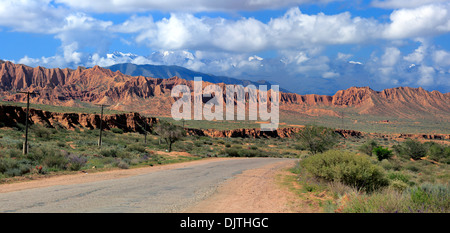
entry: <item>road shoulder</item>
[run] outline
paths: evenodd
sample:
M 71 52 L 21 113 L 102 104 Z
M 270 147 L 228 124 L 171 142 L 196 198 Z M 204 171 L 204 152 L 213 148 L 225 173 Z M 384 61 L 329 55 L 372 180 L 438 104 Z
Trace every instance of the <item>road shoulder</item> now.
M 212 196 L 196 205 L 184 210 L 183 213 L 296 213 L 303 212 L 305 213 L 318 212 L 318 210 L 309 206 L 305 203 L 290 190 L 288 186 L 281 184 L 280 177 L 291 175 L 287 169 L 295 166 L 296 160 L 287 160 L 255 169 L 247 170 L 222 184 Z

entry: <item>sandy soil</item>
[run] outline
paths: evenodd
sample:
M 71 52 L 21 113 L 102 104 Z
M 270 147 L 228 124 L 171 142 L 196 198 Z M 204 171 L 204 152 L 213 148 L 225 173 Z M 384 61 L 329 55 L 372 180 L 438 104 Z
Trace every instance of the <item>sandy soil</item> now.
M 285 185 L 281 184 L 284 176 L 293 175 L 285 169 L 295 166 L 295 161 L 285 161 L 279 163 L 273 164 L 257 169 L 248 170 L 221 185 L 216 192 L 209 198 L 192 207 L 185 210 L 186 213 L 311 213 L 320 212 L 319 208 L 309 205 L 309 203 L 298 197 Z

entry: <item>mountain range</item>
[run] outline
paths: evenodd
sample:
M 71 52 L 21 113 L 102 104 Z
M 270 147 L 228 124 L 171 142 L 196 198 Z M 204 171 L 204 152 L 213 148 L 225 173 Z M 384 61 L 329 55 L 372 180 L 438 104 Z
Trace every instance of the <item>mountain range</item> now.
M 169 78 L 158 78 L 142 76 L 133 76 L 124 74 L 118 70 L 114 71 L 97 66 L 90 68 L 77 67 L 78 69 L 33 67 L 2 61 L 0 65 L 0 96 L 2 101 L 26 101 L 26 95 L 16 92 L 21 91 L 36 91 L 40 94 L 31 97 L 31 103 L 68 106 L 83 106 L 87 104 L 107 104 L 112 109 L 137 112 L 154 116 L 170 116 L 171 107 L 175 100 L 170 94 L 172 88 L 176 85 L 183 84 L 189 86 L 193 90 L 193 81 L 180 78 L 176 76 Z M 340 117 L 341 109 L 350 109 L 357 114 L 364 115 L 391 116 L 403 118 L 414 119 L 432 115 L 448 118 L 450 114 L 450 93 L 442 93 L 438 91 L 427 91 L 422 88 L 399 87 L 376 91 L 368 87 L 352 87 L 345 90 L 341 90 L 332 95 L 304 95 L 280 92 L 280 114 L 295 114 L 299 116 L 323 116 Z M 205 87 L 209 82 L 203 82 Z M 223 88 L 225 83 L 219 84 Z M 176 73 L 168 73 L 169 76 Z
M 179 66 L 173 65 L 169 66 L 165 65 L 152 65 L 148 64 L 142 65 L 138 65 L 130 63 L 123 63 L 105 67 L 103 67 L 114 72 L 119 71 L 124 74 L 132 76 L 141 76 L 158 78 L 167 79 L 175 76 L 187 80 L 192 81 L 196 77 L 202 77 L 202 80 L 208 82 L 213 83 L 217 83 L 234 84 L 246 86 L 250 85 L 254 85 L 258 88 L 258 85 L 267 85 L 269 90 L 273 84 L 267 81 L 263 80 L 258 81 L 254 81 L 239 79 L 223 76 L 217 76 L 209 74 L 199 72 L 195 71 Z M 280 91 L 288 93 L 289 91 L 280 87 Z

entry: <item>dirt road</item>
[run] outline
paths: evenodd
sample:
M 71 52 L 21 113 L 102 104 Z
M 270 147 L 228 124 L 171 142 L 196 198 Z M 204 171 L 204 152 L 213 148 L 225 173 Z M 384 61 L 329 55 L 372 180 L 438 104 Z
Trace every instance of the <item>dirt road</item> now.
M 289 206 L 291 193 L 277 185 L 275 179 L 277 174 L 287 167 L 293 165 L 295 160 L 268 158 L 223 158 L 219 159 L 208 159 L 186 163 L 152 167 L 87 174 L 80 174 L 50 178 L 42 180 L 20 183 L 0 185 L 0 212 L 75 212 L 79 213 L 94 212 L 100 213 L 111 212 L 117 213 L 146 212 L 153 213 L 178 212 L 293 212 Z

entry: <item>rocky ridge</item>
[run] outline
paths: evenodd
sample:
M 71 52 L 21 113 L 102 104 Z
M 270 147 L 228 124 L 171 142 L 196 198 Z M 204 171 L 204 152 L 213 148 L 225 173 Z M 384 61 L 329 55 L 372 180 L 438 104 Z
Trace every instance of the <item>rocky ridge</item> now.
M 111 105 L 111 109 L 137 112 L 159 116 L 170 116 L 170 109 L 176 98 L 170 96 L 171 90 L 174 86 L 182 84 L 188 86 L 193 92 L 193 81 L 189 81 L 175 77 L 167 79 L 161 79 L 139 76 L 131 76 L 105 69 L 98 66 L 88 69 L 79 66 L 76 70 L 68 69 L 48 69 L 41 67 L 31 67 L 7 61 L 0 63 L 0 95 L 6 101 L 16 101 L 23 102 L 27 99 L 25 95 L 15 93 L 19 91 L 35 91 L 41 94 L 32 97 L 30 102 L 43 104 L 69 106 L 75 106 L 79 103 L 100 104 L 106 104 Z M 336 117 L 340 116 L 339 112 L 343 108 L 352 108 L 359 114 L 387 116 L 406 118 L 419 118 L 424 115 L 445 118 L 450 117 L 450 93 L 441 93 L 437 91 L 427 91 L 422 88 L 399 87 L 378 91 L 373 90 L 368 87 L 352 87 L 346 90 L 337 91 L 333 96 L 311 94 L 306 96 L 293 93 L 280 93 L 280 113 L 292 112 L 312 116 L 326 115 Z M 212 83 L 203 82 L 204 87 Z M 217 84 L 223 88 L 225 84 Z

